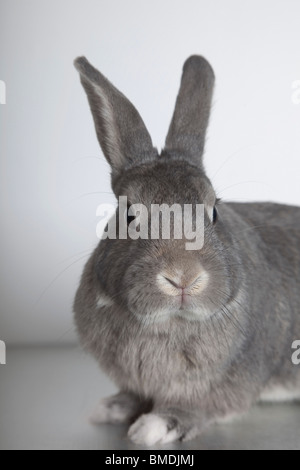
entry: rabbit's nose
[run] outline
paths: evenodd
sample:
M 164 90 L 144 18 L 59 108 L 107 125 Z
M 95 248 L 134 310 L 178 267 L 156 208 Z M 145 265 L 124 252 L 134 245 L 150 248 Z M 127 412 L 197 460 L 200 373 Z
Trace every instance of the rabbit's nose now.
M 180 283 L 180 281 L 166 277 L 164 276 L 166 281 L 168 282 L 174 287 L 178 289 L 183 289 L 186 287 L 184 286 L 179 284 L 183 284 L 182 282 Z
M 193 283 L 189 285 L 189 284 L 182 281 L 183 280 L 174 279 L 166 277 L 165 278 L 167 282 L 168 282 L 174 287 L 179 290 L 186 290 L 193 285 Z
M 165 277 L 166 281 L 167 281 L 173 286 L 177 289 L 187 291 L 194 286 L 199 282 L 201 282 L 202 278 L 201 274 L 200 273 L 197 277 L 192 280 L 190 279 L 185 281 L 183 280 L 174 279 L 167 277 Z
M 199 293 L 199 291 L 203 289 L 206 284 L 207 280 L 207 273 L 204 271 L 198 273 L 192 277 L 189 275 L 176 276 L 172 276 L 168 274 L 160 274 L 157 279 L 160 288 L 165 294 L 173 296 L 184 295 L 191 295 Z

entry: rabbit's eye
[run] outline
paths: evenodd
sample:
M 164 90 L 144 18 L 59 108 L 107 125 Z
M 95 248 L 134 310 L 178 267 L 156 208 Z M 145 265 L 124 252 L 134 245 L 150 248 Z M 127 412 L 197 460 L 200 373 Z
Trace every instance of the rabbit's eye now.
M 213 224 L 217 224 L 216 223 L 218 219 L 218 212 L 216 207 L 214 207 L 213 214 Z

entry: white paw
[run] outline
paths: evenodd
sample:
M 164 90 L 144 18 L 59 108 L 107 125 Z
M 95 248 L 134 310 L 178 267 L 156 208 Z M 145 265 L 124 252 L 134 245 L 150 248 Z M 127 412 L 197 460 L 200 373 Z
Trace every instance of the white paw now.
M 152 446 L 156 444 L 164 444 L 169 443 L 175 441 L 179 437 L 176 428 L 170 430 L 168 427 L 168 423 L 166 419 L 154 414 L 147 414 L 142 416 L 129 428 L 128 436 L 132 442 L 138 445 Z
M 115 424 L 126 423 L 129 418 L 129 413 L 125 406 L 121 404 L 114 402 L 109 398 L 101 400 L 101 401 L 93 413 L 90 417 L 90 421 L 95 424 L 99 424 L 108 423 Z

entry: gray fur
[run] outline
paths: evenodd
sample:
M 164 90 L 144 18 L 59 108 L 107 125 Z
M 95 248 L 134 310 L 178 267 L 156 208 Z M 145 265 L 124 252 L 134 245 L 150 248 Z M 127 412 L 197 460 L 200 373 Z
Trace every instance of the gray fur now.
M 137 411 L 141 402 L 152 403 L 152 413 L 140 416 L 128 433 L 135 443 L 151 445 L 176 439 L 191 439 L 209 424 L 235 414 L 245 413 L 265 390 L 280 386 L 291 392 L 300 392 L 300 369 L 291 363 L 291 343 L 300 337 L 300 208 L 267 203 L 257 204 L 241 204 L 223 203 L 218 206 L 219 217 L 215 226 L 206 218 L 204 249 L 198 252 L 185 251 L 185 240 L 102 240 L 87 264 L 76 297 L 74 309 L 77 328 L 84 347 L 94 355 L 101 366 L 120 388 L 123 397 L 127 393 L 132 407 L 132 396 L 138 396 Z M 124 97 L 106 81 L 99 94 L 94 86 L 87 85 L 85 77 L 100 83 L 103 77 L 97 72 L 90 73 L 79 67 L 89 98 L 100 142 L 105 131 L 101 116 L 102 94 L 115 97 L 110 134 L 123 137 L 115 142 L 119 153 L 130 146 L 134 151 L 133 158 L 122 152 L 122 172 L 119 157 L 114 161 L 114 151 L 102 146 L 107 158 L 118 171 L 113 177 L 112 184 L 116 195 L 127 195 L 130 203 L 159 204 L 215 203 L 216 195 L 202 167 L 202 152 L 213 83 L 213 72 L 205 60 L 194 56 L 185 66 L 180 92 L 165 149 L 159 157 L 151 152 L 149 138 L 140 143 L 142 123 L 128 115 L 124 129 Z M 207 288 L 192 297 L 195 317 L 191 318 L 183 312 L 177 316 L 174 300 L 159 289 L 156 280 L 157 274 L 166 269 L 172 272 L 180 268 L 187 282 L 200 266 L 211 276 Z M 153 416 L 162 417 L 167 424 L 154 438 L 145 432 Z M 104 294 L 114 305 L 97 307 L 97 299 Z M 126 143 L 126 133 L 134 141 Z M 141 148 L 140 160 L 137 153 L 140 144 Z
M 213 70 L 210 65 L 203 57 L 196 56 L 192 56 L 185 62 L 183 71 L 180 89 L 177 99 L 174 113 L 166 140 L 165 152 L 178 157 L 186 156 L 188 160 L 197 166 L 202 164 L 202 156 L 204 148 L 206 131 L 208 124 L 214 85 L 215 79 Z
M 118 90 L 97 70 L 89 63 L 85 57 L 81 57 L 75 60 L 75 66 L 80 74 L 82 84 L 86 91 L 94 120 L 97 136 L 102 149 L 112 167 L 113 171 L 118 172 L 122 170 L 124 166 L 128 166 L 133 163 L 139 163 L 141 158 L 146 160 L 155 158 L 157 155 L 157 150 L 153 148 L 152 141 L 150 136 L 138 112 L 126 97 Z

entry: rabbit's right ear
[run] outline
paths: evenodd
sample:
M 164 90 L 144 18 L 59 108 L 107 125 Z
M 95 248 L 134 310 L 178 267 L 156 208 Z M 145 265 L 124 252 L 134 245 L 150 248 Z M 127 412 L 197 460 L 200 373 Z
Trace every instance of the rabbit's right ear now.
M 80 57 L 75 60 L 74 64 L 80 75 L 82 84 L 87 94 L 96 129 L 97 136 L 103 152 L 111 166 L 113 171 L 113 175 L 121 171 L 124 167 L 134 165 L 146 160 L 157 158 L 157 150 L 153 148 L 152 141 L 143 121 L 138 112 L 128 99 L 119 91 L 96 69 L 91 65 L 85 57 Z

